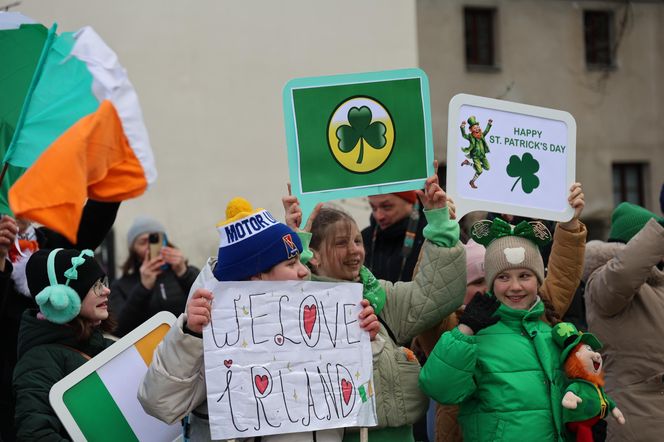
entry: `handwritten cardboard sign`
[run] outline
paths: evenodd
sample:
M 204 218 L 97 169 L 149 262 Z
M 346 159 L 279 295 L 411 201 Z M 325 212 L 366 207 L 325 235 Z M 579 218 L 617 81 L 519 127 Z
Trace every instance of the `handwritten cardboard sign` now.
M 565 222 L 573 217 L 573 211 L 567 201 L 569 189 L 575 180 L 576 136 L 576 123 L 571 114 L 562 111 L 470 95 L 460 94 L 452 98 L 449 106 L 447 191 L 455 200 L 458 218 L 475 209 Z
M 225 282 L 211 281 L 208 287 L 214 294 L 211 323 L 204 330 L 205 367 L 211 435 L 213 439 L 227 439 L 318 430 L 332 428 L 376 425 L 375 405 L 372 381 L 372 357 L 368 333 L 359 328 L 358 314 L 361 310 L 362 288 L 361 284 L 292 281 L 284 282 Z

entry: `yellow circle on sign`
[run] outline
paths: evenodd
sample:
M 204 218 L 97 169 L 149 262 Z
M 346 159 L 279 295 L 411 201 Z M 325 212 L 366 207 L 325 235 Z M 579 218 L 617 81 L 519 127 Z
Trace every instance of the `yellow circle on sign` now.
M 393 121 L 387 109 L 380 103 L 374 99 L 367 97 L 362 96 L 351 98 L 341 103 L 335 110 L 331 116 L 328 125 L 328 143 L 333 156 L 341 166 L 353 173 L 367 173 L 376 170 L 385 163 L 392 151 L 394 145 L 395 133 Z

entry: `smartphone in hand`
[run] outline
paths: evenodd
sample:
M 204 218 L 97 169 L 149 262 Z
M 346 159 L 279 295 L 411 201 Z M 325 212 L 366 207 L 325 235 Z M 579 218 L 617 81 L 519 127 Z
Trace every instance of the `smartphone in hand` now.
M 149 234 L 148 238 L 149 248 L 149 258 L 152 259 L 159 256 L 162 248 L 166 244 L 165 235 L 161 232 L 154 232 Z

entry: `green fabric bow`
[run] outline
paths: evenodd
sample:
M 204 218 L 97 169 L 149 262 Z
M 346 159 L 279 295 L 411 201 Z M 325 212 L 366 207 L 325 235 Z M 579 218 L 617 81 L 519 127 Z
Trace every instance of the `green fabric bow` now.
M 552 239 L 551 234 L 544 224 L 539 221 L 530 221 L 532 222 L 521 221 L 518 225 L 513 226 L 500 218 L 495 218 L 492 222 L 487 220 L 479 221 L 472 226 L 471 233 L 471 237 L 478 243 L 487 246 L 493 241 L 499 238 L 507 236 L 517 236 L 522 237 L 531 241 L 539 246 L 547 245 Z
M 67 286 L 70 280 L 77 280 L 78 276 L 77 267 L 85 263 L 85 256 L 89 256 L 93 258 L 94 254 L 90 249 L 84 249 L 77 257 L 73 257 L 71 260 L 72 267 L 65 271 L 64 274 L 65 278 L 67 278 Z

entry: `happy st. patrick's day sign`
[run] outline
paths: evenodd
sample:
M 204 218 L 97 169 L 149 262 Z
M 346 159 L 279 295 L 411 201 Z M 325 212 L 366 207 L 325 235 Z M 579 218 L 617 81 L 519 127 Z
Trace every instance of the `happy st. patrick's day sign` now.
M 576 123 L 571 114 L 563 111 L 494 99 L 463 94 L 452 97 L 449 107 L 448 134 L 447 192 L 455 200 L 458 217 L 475 210 L 486 211 L 561 221 L 568 221 L 573 215 L 573 211 L 567 200 L 569 189 L 575 181 L 576 137 Z

